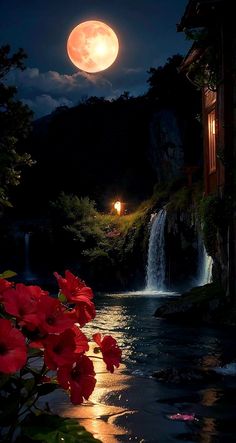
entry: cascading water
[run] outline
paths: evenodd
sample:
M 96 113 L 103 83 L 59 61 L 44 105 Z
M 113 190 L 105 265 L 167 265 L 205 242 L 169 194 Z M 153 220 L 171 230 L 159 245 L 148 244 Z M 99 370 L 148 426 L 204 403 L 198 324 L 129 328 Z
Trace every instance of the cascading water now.
M 30 263 L 30 233 L 28 232 L 27 231 L 24 235 L 24 259 L 25 263 L 24 276 L 25 280 L 31 280 L 35 277 L 34 276 L 31 270 Z
M 158 212 L 158 213 L 153 215 L 151 219 L 151 230 L 149 240 L 148 255 L 148 259 L 146 277 L 146 291 L 164 291 L 165 289 L 164 283 L 165 279 L 165 236 L 164 236 L 166 216 L 166 211 L 163 209 Z
M 203 241 L 201 237 L 199 235 L 198 246 L 198 271 L 197 286 L 202 286 L 211 283 L 212 279 L 212 270 L 213 262 L 212 257 L 208 255 Z

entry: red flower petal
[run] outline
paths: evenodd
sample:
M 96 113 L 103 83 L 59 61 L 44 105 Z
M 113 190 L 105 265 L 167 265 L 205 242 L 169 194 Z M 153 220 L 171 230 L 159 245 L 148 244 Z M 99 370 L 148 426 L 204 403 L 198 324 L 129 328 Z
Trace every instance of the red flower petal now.
M 84 333 L 81 331 L 77 325 L 74 325 L 72 329 L 73 333 L 74 331 L 75 337 L 76 348 L 75 350 L 76 354 L 80 354 L 85 352 L 89 350 L 88 340 Z
M 45 298 L 41 300 L 38 305 L 38 316 L 40 321 L 39 328 L 42 333 L 60 333 L 73 326 L 76 320 L 76 317 L 64 309 L 59 300 L 55 299 L 51 297 L 47 297 L 46 301 Z
M 75 310 L 73 311 L 76 315 L 77 321 L 80 325 L 82 327 L 87 323 L 94 319 L 96 315 L 95 307 L 93 302 L 85 297 L 81 296 L 78 300 L 76 304 Z
M 75 359 L 75 351 L 76 347 L 75 338 L 75 333 L 70 329 L 68 329 L 62 333 L 58 335 L 50 335 L 43 341 L 45 350 L 44 353 L 44 357 L 45 363 L 47 367 L 54 370 L 59 367 L 72 364 Z
M 84 399 L 88 400 L 94 389 L 96 382 L 94 369 L 92 361 L 85 355 L 81 355 L 72 366 L 59 368 L 57 378 L 58 376 L 58 383 L 65 389 L 69 389 L 70 391 L 71 402 L 76 405 L 82 403 Z
M 7 280 L 0 278 L 0 301 L 2 301 L 2 295 L 4 291 L 12 286 L 12 283 L 7 281 Z
M 4 319 L 0 319 L 0 372 L 7 373 L 14 373 L 20 369 L 25 365 L 27 359 L 27 355 L 25 339 L 23 335 L 20 331 L 13 327 L 10 321 Z
M 111 372 L 112 374 L 114 371 L 114 365 L 118 368 L 121 361 L 121 351 L 115 339 L 111 336 L 105 336 L 102 341 L 101 339 L 101 335 L 102 334 L 98 333 L 93 335 L 93 338 L 100 348 L 103 356 L 103 359 L 106 364 L 107 370 Z
M 28 286 L 18 283 L 15 288 L 7 289 L 3 294 L 3 304 L 6 312 L 17 318 L 20 322 L 20 326 L 26 326 L 29 330 L 33 330 L 38 327 L 40 323 L 40 319 L 38 315 L 38 303 L 41 298 L 45 293 L 39 287 L 35 286 Z
M 78 297 L 81 295 L 91 299 L 93 298 L 93 293 L 91 289 L 92 288 L 87 287 L 85 283 L 73 274 L 68 270 L 66 270 L 65 273 L 65 278 L 64 278 L 56 272 L 54 274 L 57 280 L 60 289 L 63 294 L 67 299 L 70 302 L 76 302 Z

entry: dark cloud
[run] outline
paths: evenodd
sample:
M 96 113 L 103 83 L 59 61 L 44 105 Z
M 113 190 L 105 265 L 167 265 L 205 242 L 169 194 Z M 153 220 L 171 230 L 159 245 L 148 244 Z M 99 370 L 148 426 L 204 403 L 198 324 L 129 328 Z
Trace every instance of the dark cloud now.
M 9 74 L 8 79 L 8 84 L 16 84 L 19 95 L 23 101 L 31 107 L 35 114 L 35 119 L 51 112 L 57 107 L 63 105 L 72 106 L 77 104 L 84 96 L 95 96 L 104 97 L 109 99 L 118 97 L 125 90 L 129 90 L 132 95 L 136 95 L 142 93 L 146 88 L 144 79 L 147 74 L 140 68 L 124 68 L 119 75 L 113 76 L 113 81 L 116 86 L 114 87 L 112 82 L 108 80 L 101 74 L 89 74 L 82 72 L 78 72 L 72 75 L 64 74 L 54 71 L 40 72 L 38 68 L 28 68 L 23 71 L 14 71 Z
M 70 107 L 73 106 L 73 102 L 64 97 L 60 97 L 56 99 L 51 96 L 47 94 L 43 94 L 39 96 L 36 96 L 32 99 L 25 99 L 23 96 L 22 101 L 26 104 L 33 110 L 35 117 L 35 118 L 39 118 L 52 112 L 57 108 L 60 106 L 66 106 Z

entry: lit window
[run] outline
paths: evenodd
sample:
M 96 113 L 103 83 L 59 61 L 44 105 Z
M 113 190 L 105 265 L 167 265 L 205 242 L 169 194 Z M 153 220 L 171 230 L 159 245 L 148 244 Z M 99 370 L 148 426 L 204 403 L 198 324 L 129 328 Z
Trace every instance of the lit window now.
M 209 166 L 209 173 L 215 172 L 216 168 L 216 140 L 215 133 L 216 135 L 215 120 L 215 110 L 212 110 L 208 115 L 208 146 Z

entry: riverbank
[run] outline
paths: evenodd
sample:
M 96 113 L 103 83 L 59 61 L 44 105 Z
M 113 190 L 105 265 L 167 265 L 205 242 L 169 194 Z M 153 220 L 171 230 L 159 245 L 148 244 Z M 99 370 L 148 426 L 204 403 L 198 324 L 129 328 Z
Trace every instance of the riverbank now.
M 161 386 L 160 391 L 158 396 L 158 382 L 152 378 L 148 378 L 137 375 L 128 374 L 124 365 L 113 375 L 107 373 L 104 369 L 103 363 L 95 362 L 95 366 L 97 373 L 97 383 L 96 388 L 89 401 L 79 406 L 74 406 L 70 404 L 67 397 L 62 391 L 58 391 L 47 399 L 53 412 L 65 417 L 77 418 L 82 425 L 98 439 L 103 443 L 123 443 L 127 442 L 152 443 L 165 443 L 168 441 L 174 441 L 176 436 L 184 435 L 192 429 L 198 430 L 198 419 L 193 423 L 189 424 L 183 421 L 171 421 L 168 417 L 180 410 L 183 396 L 183 389 L 176 387 L 167 387 Z M 175 399 L 179 402 L 178 408 L 176 410 Z M 188 390 L 184 390 L 186 396 Z

